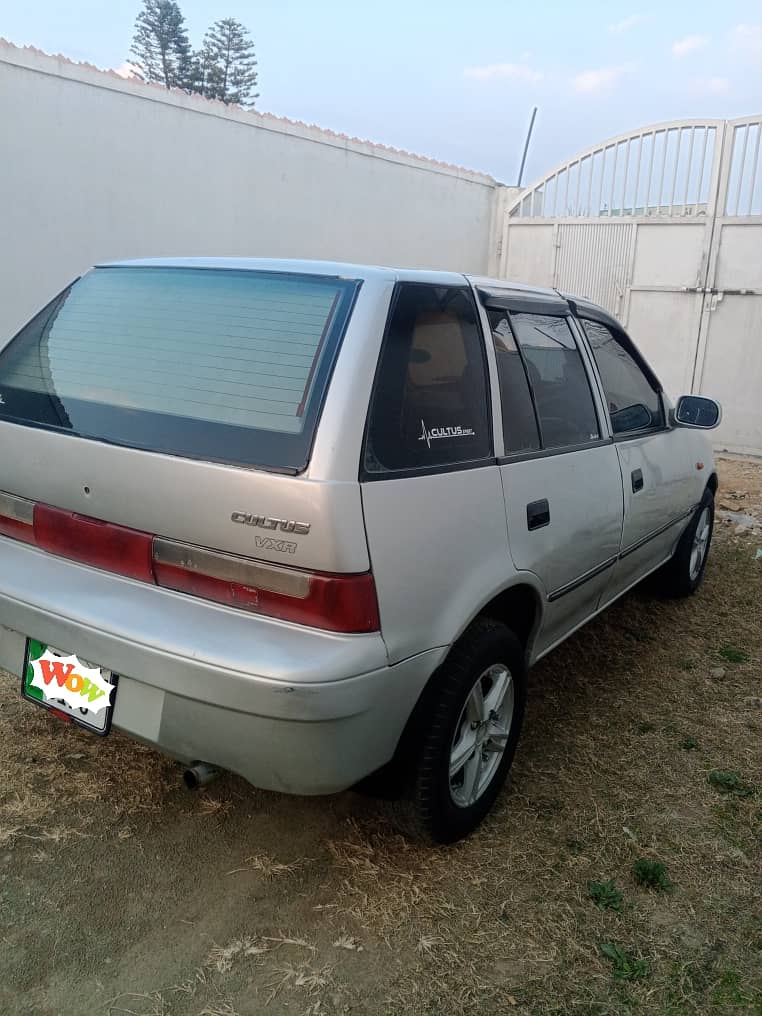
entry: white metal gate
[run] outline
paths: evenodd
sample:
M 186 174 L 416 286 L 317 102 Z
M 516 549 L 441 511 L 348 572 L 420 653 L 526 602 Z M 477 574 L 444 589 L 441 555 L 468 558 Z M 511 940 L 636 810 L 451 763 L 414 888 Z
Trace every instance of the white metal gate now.
M 659 124 L 607 140 L 553 170 L 508 204 L 499 227 L 497 258 L 499 276 L 544 285 L 589 298 L 606 307 L 627 327 L 673 396 L 690 391 L 713 395 L 723 403 L 724 419 L 716 443 L 723 448 L 762 455 L 762 115 L 732 121 L 698 120 Z

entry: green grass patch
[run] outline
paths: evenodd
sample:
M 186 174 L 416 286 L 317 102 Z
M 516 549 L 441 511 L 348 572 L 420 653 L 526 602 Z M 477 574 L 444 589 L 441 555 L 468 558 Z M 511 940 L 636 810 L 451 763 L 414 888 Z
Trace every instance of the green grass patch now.
M 637 883 L 643 887 L 662 892 L 671 892 L 674 887 L 667 874 L 666 866 L 661 862 L 645 858 L 638 858 L 633 865 L 633 875 Z
M 616 912 L 621 912 L 624 897 L 622 892 L 618 889 L 614 880 L 609 880 L 604 882 L 588 881 L 588 892 L 590 897 L 596 906 L 602 910 L 612 910 Z
M 631 952 L 624 949 L 614 943 L 606 942 L 600 944 L 600 951 L 612 963 L 612 975 L 616 981 L 633 981 L 645 978 L 649 972 L 649 965 L 646 959 L 636 956 Z
M 719 793 L 732 795 L 736 797 L 750 797 L 754 792 L 754 788 L 744 782 L 737 773 L 717 770 L 714 770 L 709 773 L 707 778 L 710 785 L 714 787 Z
M 738 664 L 746 662 L 748 659 L 748 655 L 743 651 L 728 645 L 719 650 L 719 655 L 726 661 L 730 663 Z
M 762 1012 L 762 996 L 758 996 L 756 1000 L 744 990 L 740 974 L 735 969 L 729 968 L 723 971 L 713 993 L 713 1000 L 715 1005 L 722 1006 L 743 1007 L 747 1012 L 750 1005 L 754 1005 L 753 1012 L 757 1013 Z
M 688 751 L 697 750 L 699 746 L 698 740 L 692 736 L 687 736 L 679 743 L 679 747 L 683 750 Z

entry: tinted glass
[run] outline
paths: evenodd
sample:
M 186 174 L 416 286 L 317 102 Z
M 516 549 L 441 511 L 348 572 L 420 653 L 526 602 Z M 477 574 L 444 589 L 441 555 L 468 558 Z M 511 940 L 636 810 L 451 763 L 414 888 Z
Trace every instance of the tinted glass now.
M 422 284 L 402 284 L 398 287 L 382 350 L 370 415 L 364 467 L 369 472 L 433 467 L 479 460 L 491 454 L 491 440 L 484 355 L 472 294 L 468 288 L 439 287 Z
M 581 356 L 566 318 L 528 313 L 511 314 L 511 321 L 525 359 L 539 419 L 543 448 L 555 448 L 586 443 L 598 439 L 600 433 L 589 381 Z
M 306 464 L 322 396 L 357 284 L 327 278 L 243 271 L 158 268 L 112 268 L 93 271 L 74 284 L 18 335 L 0 356 L 0 416 L 107 441 L 193 457 L 299 469 Z
M 498 310 L 489 310 L 488 313 L 496 356 L 501 396 L 505 453 L 510 454 L 540 449 L 539 433 L 525 368 L 508 320 L 506 312 Z
M 614 434 L 633 433 L 644 429 L 663 427 L 663 414 L 661 398 L 630 353 L 621 345 L 616 336 L 609 328 L 598 322 L 583 320 L 583 325 L 593 351 L 604 388 Z

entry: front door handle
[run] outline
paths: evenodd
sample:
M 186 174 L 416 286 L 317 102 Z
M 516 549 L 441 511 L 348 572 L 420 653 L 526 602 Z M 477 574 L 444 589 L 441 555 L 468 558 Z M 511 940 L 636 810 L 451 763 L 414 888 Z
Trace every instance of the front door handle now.
M 542 499 L 528 504 L 526 509 L 527 513 L 527 526 L 530 531 L 545 527 L 550 524 L 550 514 L 549 503 L 547 499 Z
M 635 493 L 643 489 L 644 485 L 644 480 L 642 471 L 639 467 L 638 469 L 633 470 L 631 474 L 632 490 Z

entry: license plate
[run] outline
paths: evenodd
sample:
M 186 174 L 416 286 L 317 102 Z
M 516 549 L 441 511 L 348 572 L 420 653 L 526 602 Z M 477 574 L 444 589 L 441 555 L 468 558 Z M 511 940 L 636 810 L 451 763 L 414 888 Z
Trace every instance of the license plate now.
M 33 639 L 27 639 L 22 681 L 22 694 L 25 698 L 59 714 L 63 714 L 82 727 L 104 737 L 110 730 L 117 679 L 111 671 L 80 660 L 74 655 L 49 646 Z

